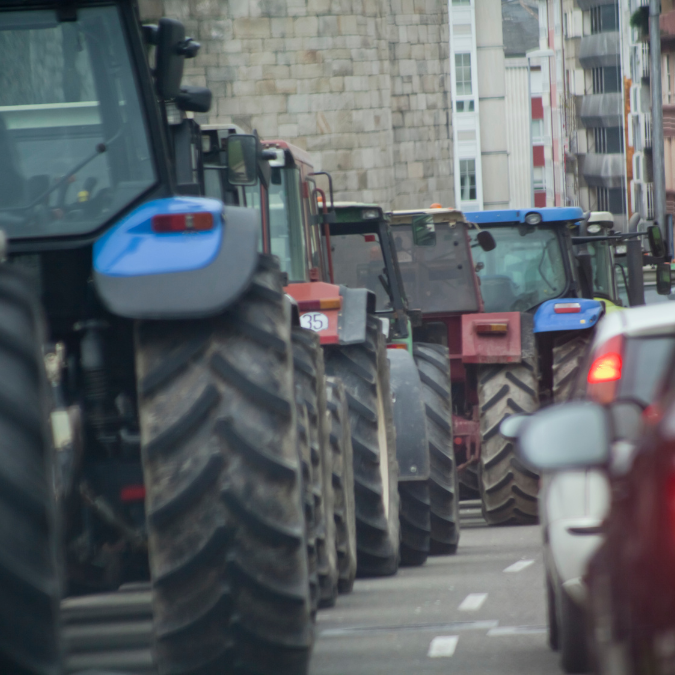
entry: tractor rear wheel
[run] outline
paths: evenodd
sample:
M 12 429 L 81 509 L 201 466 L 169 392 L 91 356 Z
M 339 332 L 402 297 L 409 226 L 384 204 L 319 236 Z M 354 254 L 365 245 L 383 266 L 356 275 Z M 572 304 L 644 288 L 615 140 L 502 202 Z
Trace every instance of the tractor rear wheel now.
M 399 526 L 398 465 L 396 455 L 395 430 L 385 342 L 378 319 L 368 316 L 365 343 L 326 349 L 326 373 L 340 378 L 344 384 L 349 407 L 349 417 L 354 455 L 354 472 L 357 542 L 357 574 L 361 576 L 380 576 L 396 574 L 399 563 Z
M 59 675 L 61 671 L 60 614 L 59 541 L 52 469 L 53 447 L 49 429 L 50 397 L 42 353 L 44 330 L 41 310 L 27 280 L 20 271 L 6 265 L 0 265 L 0 672 L 15 675 Z
M 554 337 L 553 345 L 553 363 L 552 367 L 553 377 L 553 403 L 565 402 L 571 398 L 586 350 L 591 338 L 591 331 L 573 332 Z
M 335 538 L 335 524 L 333 515 L 334 503 L 332 480 L 332 468 L 333 460 L 327 426 L 326 381 L 323 353 L 317 333 L 295 326 L 292 331 L 293 356 L 295 372 L 295 382 L 308 413 L 312 474 L 312 485 L 315 502 L 314 510 L 315 520 L 314 536 L 316 549 L 319 601 L 319 607 L 329 607 L 335 604 L 338 591 L 337 585 L 338 579 L 337 557 Z
M 301 462 L 298 449 L 289 309 L 285 301 L 278 264 L 269 256 L 262 256 L 247 293 L 222 316 L 198 321 L 159 321 L 138 323 L 136 358 L 144 472 L 157 661 L 159 673 L 202 675 L 220 672 L 299 675 L 307 674 L 313 632 L 311 619 L 306 540 L 302 498 Z
M 356 533 L 353 452 L 349 422 L 349 409 L 344 385 L 339 378 L 328 377 L 327 382 L 327 404 L 329 415 L 329 435 L 333 456 L 334 517 L 336 530 L 336 543 L 338 562 L 338 589 L 341 594 L 352 592 L 357 566 Z
M 481 446 L 481 457 L 479 473 L 481 497 L 484 517 L 489 525 L 514 524 L 529 524 L 537 521 L 537 499 L 539 484 L 538 476 L 525 467 L 514 454 L 513 444 L 502 436 L 499 430 L 501 422 L 512 414 L 534 412 L 538 406 L 538 386 L 536 358 L 528 358 L 516 364 L 480 366 L 478 373 L 478 395 L 480 408 Z
M 435 344 L 418 343 L 414 345 L 413 352 L 421 380 L 426 414 L 430 464 L 430 478 L 428 482 L 431 502 L 431 520 L 430 553 L 435 554 L 453 554 L 457 550 L 460 534 L 459 507 L 459 489 L 452 435 L 452 407 L 449 356 L 447 347 Z

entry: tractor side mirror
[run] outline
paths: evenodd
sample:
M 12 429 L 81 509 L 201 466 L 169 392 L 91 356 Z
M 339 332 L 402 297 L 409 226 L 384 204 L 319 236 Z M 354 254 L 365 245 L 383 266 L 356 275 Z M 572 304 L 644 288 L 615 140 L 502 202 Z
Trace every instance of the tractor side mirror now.
M 180 51 L 185 41 L 185 29 L 182 23 L 173 19 L 163 18 L 159 20 L 156 36 L 156 64 L 155 75 L 158 94 L 164 100 L 173 100 L 180 94 L 180 88 L 183 72 L 184 56 Z
M 477 235 L 477 240 L 480 246 L 484 251 L 488 252 L 493 250 L 496 248 L 496 244 L 495 240 L 493 236 L 490 232 L 485 230 L 480 230 Z
M 667 262 L 657 263 L 656 274 L 656 283 L 657 293 L 660 295 L 671 295 L 672 283 L 671 265 Z
M 651 225 L 647 230 L 651 254 L 654 258 L 665 258 L 666 254 L 666 250 L 661 231 L 658 225 Z
M 190 111 L 200 113 L 205 113 L 210 110 L 212 101 L 212 93 L 210 89 L 204 87 L 194 86 L 188 86 L 186 85 L 181 87 L 178 95 L 175 100 L 176 106 L 179 110 L 186 111 Z
M 432 217 L 427 215 L 421 215 L 413 218 L 412 223 L 413 241 L 415 246 L 436 246 L 436 236 L 435 225 Z
M 227 168 L 228 182 L 234 186 L 248 186 L 255 185 L 257 181 L 257 160 L 258 140 L 255 135 L 243 135 L 238 134 L 230 136 L 227 140 Z

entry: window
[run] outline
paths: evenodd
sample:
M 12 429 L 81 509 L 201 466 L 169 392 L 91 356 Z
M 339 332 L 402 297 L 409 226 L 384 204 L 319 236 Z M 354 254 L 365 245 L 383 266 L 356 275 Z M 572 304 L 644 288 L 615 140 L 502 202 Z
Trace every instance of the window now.
M 599 187 L 597 190 L 597 198 L 598 210 L 603 211 L 608 211 L 614 214 L 621 214 L 625 213 L 625 192 L 623 188 L 603 188 Z
M 613 4 L 611 5 L 605 5 L 591 9 L 591 33 L 594 34 L 605 32 L 617 31 L 619 26 L 618 5 Z
M 621 72 L 619 67 L 611 66 L 613 67 L 601 67 L 592 69 L 593 89 L 593 94 L 606 93 L 615 93 L 621 91 Z
M 533 167 L 533 189 L 536 191 L 541 191 L 545 190 L 545 182 L 544 167 Z
M 609 128 L 597 128 L 593 130 L 594 134 L 595 148 L 595 153 L 611 154 L 615 154 L 623 152 L 623 135 L 621 127 L 611 127 Z
M 476 178 L 475 159 L 465 159 L 460 161 L 460 183 L 461 201 L 471 201 L 476 200 Z
M 531 129 L 532 127 L 532 144 L 542 144 L 544 141 L 544 119 L 533 119 Z
M 452 0 L 452 4 L 455 5 L 470 5 L 470 0 Z
M 468 96 L 472 95 L 471 68 L 471 57 L 469 53 L 455 54 L 455 64 L 456 90 L 457 96 Z
M 456 106 L 457 112 L 474 112 L 474 100 L 468 100 L 466 101 L 457 101 Z

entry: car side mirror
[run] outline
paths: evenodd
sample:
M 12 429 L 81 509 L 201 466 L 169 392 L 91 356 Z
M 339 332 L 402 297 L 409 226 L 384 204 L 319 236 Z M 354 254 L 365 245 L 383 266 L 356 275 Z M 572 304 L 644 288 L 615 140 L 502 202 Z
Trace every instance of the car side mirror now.
M 522 422 L 517 434 L 516 451 L 524 462 L 539 470 L 549 471 L 597 467 L 606 464 L 609 459 L 611 441 L 608 414 L 602 406 L 589 402 L 570 402 L 545 408 Z
M 210 89 L 204 87 L 183 85 L 180 89 L 179 93 L 175 100 L 176 107 L 180 110 L 185 111 L 189 111 L 199 113 L 205 113 L 210 110 L 212 101 L 212 93 Z
M 659 225 L 652 225 L 647 228 L 648 238 L 650 246 L 650 250 L 652 257 L 659 258 L 664 258 L 666 255 L 666 250 L 661 231 Z
M 493 250 L 496 248 L 496 244 L 495 240 L 493 236 L 489 231 L 482 230 L 477 233 L 477 240 L 480 246 L 484 251 L 488 252 Z
M 671 266 L 669 262 L 664 262 L 662 263 L 658 263 L 656 269 L 656 283 L 657 293 L 660 295 L 671 295 L 672 277 Z
M 234 186 L 248 186 L 255 185 L 257 181 L 257 162 L 258 140 L 255 135 L 236 134 L 231 136 L 227 140 L 227 148 L 228 182 Z
M 523 426 L 524 423 L 529 419 L 530 415 L 522 414 L 515 414 L 517 415 L 512 415 L 503 420 L 499 429 L 502 435 L 509 440 L 513 440 L 517 439 L 519 432 Z

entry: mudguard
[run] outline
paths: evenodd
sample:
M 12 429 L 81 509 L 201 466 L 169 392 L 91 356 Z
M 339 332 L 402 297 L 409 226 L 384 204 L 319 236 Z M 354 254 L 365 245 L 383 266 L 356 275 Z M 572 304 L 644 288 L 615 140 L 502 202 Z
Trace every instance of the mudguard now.
M 397 457 L 399 466 L 399 481 L 427 480 L 430 475 L 429 455 L 425 412 L 422 395 L 422 389 L 418 371 L 413 358 L 408 351 L 401 349 L 388 349 L 387 353 L 390 369 L 390 384 L 393 402 L 393 409 L 396 432 Z
M 341 285 L 339 287 L 342 298 L 342 307 L 338 317 L 338 336 L 340 345 L 359 344 L 365 341 L 366 337 L 367 314 L 375 312 L 376 296 L 371 290 L 360 288 L 354 289 Z
M 597 300 L 581 298 L 560 298 L 544 302 L 537 310 L 534 316 L 534 333 L 553 332 L 560 332 L 574 330 L 583 330 L 593 327 L 603 314 L 604 308 L 602 303 Z M 579 305 L 579 311 L 567 313 L 556 313 L 555 306 L 562 304 Z
M 220 201 L 204 198 L 177 197 L 148 202 L 134 210 L 95 244 L 93 254 L 94 283 L 102 302 L 113 314 L 134 319 L 181 319 L 205 317 L 220 313 L 241 296 L 248 286 L 258 262 L 258 226 L 256 210 L 234 207 L 224 207 Z M 152 217 L 161 214 L 196 213 L 210 211 L 214 220 L 214 228 L 208 231 L 192 232 L 157 233 L 152 230 Z

